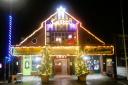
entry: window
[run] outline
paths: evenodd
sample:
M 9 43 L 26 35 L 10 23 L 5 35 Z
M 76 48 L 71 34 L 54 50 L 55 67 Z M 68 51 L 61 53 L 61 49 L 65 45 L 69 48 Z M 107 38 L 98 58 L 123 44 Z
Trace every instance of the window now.
M 37 43 L 37 38 L 33 38 L 35 39 L 32 39 L 32 43 L 35 44 Z
M 48 40 L 46 40 L 48 44 L 50 41 L 49 37 L 45 38 Z
M 48 36 L 50 36 L 50 33 L 48 32 L 45 34 Z
M 39 66 L 41 65 L 41 59 L 43 59 L 39 56 L 32 56 L 32 71 L 37 71 Z
M 90 43 L 91 41 L 90 37 L 89 39 L 88 37 L 86 40 L 87 43 Z

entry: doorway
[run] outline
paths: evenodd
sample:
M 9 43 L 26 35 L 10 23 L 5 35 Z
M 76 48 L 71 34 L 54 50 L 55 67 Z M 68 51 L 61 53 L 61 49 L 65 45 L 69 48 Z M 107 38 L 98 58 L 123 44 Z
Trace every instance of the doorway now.
M 23 75 L 31 75 L 31 66 L 32 68 L 31 61 L 31 56 L 24 56 L 23 59 Z
M 69 71 L 68 73 L 69 70 L 69 67 L 68 62 L 69 62 L 68 58 L 62 58 L 64 59 L 59 58 L 55 58 L 54 61 L 54 71 L 55 75 L 68 75 Z

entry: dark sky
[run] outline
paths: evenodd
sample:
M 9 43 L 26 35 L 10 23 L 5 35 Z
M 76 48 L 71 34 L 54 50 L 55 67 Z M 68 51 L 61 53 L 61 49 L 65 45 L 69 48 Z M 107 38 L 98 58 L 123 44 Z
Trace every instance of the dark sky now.
M 82 22 L 84 26 L 88 26 L 89 27 L 88 29 L 104 41 L 108 43 L 112 43 L 111 42 L 113 35 L 122 33 L 121 24 L 120 5 L 120 0 L 24 0 L 26 2 L 21 8 L 19 4 L 17 4 L 17 7 L 14 7 L 15 4 L 13 4 L 12 12 L 13 14 L 13 39 L 12 43 L 14 44 L 18 44 L 21 40 L 22 37 L 25 37 L 31 33 L 40 26 L 40 23 L 46 19 L 53 13 L 57 10 L 55 9 L 60 6 L 60 5 L 66 8 L 67 12 L 68 12 Z M 7 47 L 7 43 L 8 25 L 8 19 L 7 21 L 8 15 L 8 9 L 4 10 L 2 6 L 0 6 L 0 57 L 2 52 L 2 56 L 6 54 Z M 128 34 L 128 28 L 127 30 L 128 24 L 127 25 L 128 19 L 128 10 L 126 2 L 123 2 L 122 6 L 123 10 L 124 20 L 125 33 Z

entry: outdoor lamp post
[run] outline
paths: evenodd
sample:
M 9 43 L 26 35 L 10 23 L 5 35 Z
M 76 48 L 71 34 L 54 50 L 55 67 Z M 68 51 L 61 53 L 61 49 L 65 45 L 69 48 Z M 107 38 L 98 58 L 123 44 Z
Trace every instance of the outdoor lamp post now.
M 124 54 L 125 60 L 126 72 L 126 76 L 128 81 L 128 64 L 127 59 L 128 61 L 127 55 L 126 44 L 125 40 L 125 36 L 124 23 L 123 11 L 122 4 L 123 6 L 122 0 L 120 0 L 120 5 L 121 17 L 122 29 L 123 38 L 123 42 Z

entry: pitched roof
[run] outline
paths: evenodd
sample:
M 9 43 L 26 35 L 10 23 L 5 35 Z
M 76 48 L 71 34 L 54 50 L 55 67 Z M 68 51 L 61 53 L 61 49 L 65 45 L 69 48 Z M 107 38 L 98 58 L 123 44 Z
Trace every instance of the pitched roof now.
M 30 38 L 42 29 L 44 28 L 44 23 L 57 14 L 57 12 L 56 12 L 53 14 L 40 24 L 42 25 L 32 33 L 26 37 L 23 41 L 22 41 L 16 46 L 20 46 L 24 43 Z M 89 34 L 94 38 L 100 42 L 100 43 L 104 44 L 106 43 L 92 33 L 88 30 L 87 29 L 86 27 L 83 27 L 81 22 L 71 15 L 69 13 L 65 12 L 65 14 L 72 18 L 73 20 L 78 21 L 76 22 L 80 24 L 80 28 L 81 28 Z

